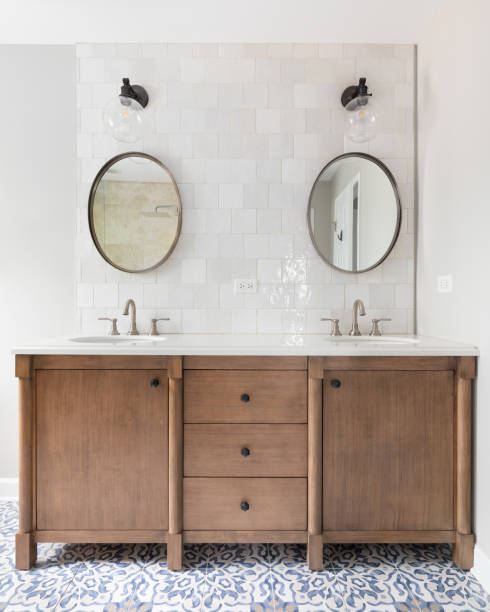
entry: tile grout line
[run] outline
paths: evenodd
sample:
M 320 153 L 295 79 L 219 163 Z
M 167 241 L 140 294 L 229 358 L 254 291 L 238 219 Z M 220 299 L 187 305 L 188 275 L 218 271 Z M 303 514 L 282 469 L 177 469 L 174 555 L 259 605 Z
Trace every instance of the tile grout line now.
M 82 561 L 82 563 L 81 563 L 73 574 L 71 580 L 67 583 L 66 587 L 61 594 L 56 603 L 53 609 L 53 612 L 55 612 L 58 608 L 63 597 L 67 592 L 72 584 L 74 583 L 75 579 L 79 572 L 82 566 L 86 562 Z M 80 552 L 81 544 L 77 545 L 78 552 Z
M 147 559 L 142 566 L 135 579 L 135 583 L 132 592 L 129 602 L 126 608 L 128 610 L 130 609 L 133 603 L 136 591 L 138 585 L 137 582 L 139 578 L 148 564 L 149 563 L 149 559 Z M 152 550 L 155 545 L 154 543 L 151 547 Z
M 334 575 L 334 585 L 338 588 L 343 604 L 344 612 L 348 612 L 348 607 L 344 595 L 344 591 L 338 581 L 336 572 L 332 570 L 334 570 L 331 554 L 329 552 L 328 557 L 327 570 L 330 569 Z M 322 543 L 322 561 L 323 559 L 323 545 Z
M 209 564 L 209 553 L 206 553 L 206 568 L 205 572 L 203 590 L 204 588 L 201 598 L 201 604 L 199 609 L 200 611 L 201 612 L 204 610 L 204 601 L 206 592 L 207 580 Z M 207 547 L 210 547 L 210 544 L 207 544 Z
M 395 564 L 396 571 L 401 580 L 406 588 L 409 595 L 417 607 L 419 612 L 423 612 L 419 604 L 419 598 L 415 592 L 414 594 L 407 580 L 403 575 L 400 570 L 399 565 L 399 559 L 401 555 L 397 554 L 397 558 Z M 400 551 L 402 545 L 398 545 Z
M 276 598 L 273 579 L 272 576 L 272 565 L 270 551 L 270 544 L 266 542 L 267 557 L 267 561 L 269 577 L 270 587 L 272 599 L 273 611 L 274 612 L 276 611 Z

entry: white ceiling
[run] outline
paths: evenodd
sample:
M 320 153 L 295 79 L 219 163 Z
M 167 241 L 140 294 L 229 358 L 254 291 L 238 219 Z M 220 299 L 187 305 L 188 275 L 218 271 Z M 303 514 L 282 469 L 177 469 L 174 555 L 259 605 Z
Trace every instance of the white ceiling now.
M 433 19 L 435 12 L 446 0 L 0 0 L 0 43 L 33 43 L 72 44 L 76 42 L 290 42 L 399 43 L 417 43 Z

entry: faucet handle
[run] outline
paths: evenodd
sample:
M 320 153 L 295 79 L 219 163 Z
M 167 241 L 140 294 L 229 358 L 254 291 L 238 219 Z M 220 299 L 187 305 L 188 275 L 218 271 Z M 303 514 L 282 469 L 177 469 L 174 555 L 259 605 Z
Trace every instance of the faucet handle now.
M 337 318 L 322 318 L 319 320 L 324 321 L 330 321 L 331 323 L 331 330 L 330 335 L 333 336 L 342 336 L 342 334 L 339 328 L 339 319 Z
M 168 321 L 171 319 L 169 318 L 152 318 L 151 321 L 151 329 L 149 333 L 150 336 L 155 336 L 160 335 L 160 332 L 158 331 L 157 324 L 158 321 Z
M 372 327 L 371 331 L 369 335 L 372 336 L 382 336 L 381 332 L 379 328 L 379 322 L 386 321 L 390 321 L 393 319 L 389 318 L 373 318 L 372 321 Z
M 120 335 L 120 334 L 117 327 L 117 318 L 103 317 L 98 317 L 98 320 L 106 320 L 111 322 L 111 326 L 109 328 L 108 333 L 107 335 L 111 336 L 115 336 Z

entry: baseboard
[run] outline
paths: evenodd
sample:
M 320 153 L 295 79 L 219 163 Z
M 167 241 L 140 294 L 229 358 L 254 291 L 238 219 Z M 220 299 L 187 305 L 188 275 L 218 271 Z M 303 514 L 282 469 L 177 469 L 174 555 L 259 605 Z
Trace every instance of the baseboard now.
M 18 499 L 18 478 L 0 478 L 0 501 L 10 501 Z
M 477 579 L 486 591 L 486 592 L 490 594 L 490 559 L 477 544 L 474 551 L 474 565 L 471 572 Z

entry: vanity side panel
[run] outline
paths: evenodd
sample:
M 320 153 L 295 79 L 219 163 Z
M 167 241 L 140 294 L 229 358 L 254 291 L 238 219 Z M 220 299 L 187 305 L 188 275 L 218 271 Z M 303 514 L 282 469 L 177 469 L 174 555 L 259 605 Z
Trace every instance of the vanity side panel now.
M 453 463 L 454 373 L 450 371 L 326 371 L 324 382 L 324 495 L 323 528 L 328 539 L 328 531 L 398 531 L 439 530 L 452 531 L 454 527 Z
M 166 530 L 168 526 L 168 383 L 166 370 L 38 370 L 36 374 L 37 417 L 37 530 Z M 160 383 L 155 387 L 149 383 L 156 378 Z
M 467 570 L 473 568 L 474 558 L 474 549 L 475 537 L 472 531 L 472 394 L 473 380 L 476 376 L 476 360 L 471 357 L 459 357 L 455 384 L 456 406 L 455 449 L 456 472 L 455 479 L 456 532 L 455 545 L 453 551 L 453 561 L 462 569 Z
M 37 548 L 34 538 L 34 531 L 36 527 L 36 516 L 35 507 L 36 491 L 35 474 L 36 470 L 35 457 L 35 408 L 34 385 L 35 374 L 33 370 L 32 356 L 26 355 L 17 355 L 15 363 L 15 374 L 19 381 L 19 527 L 16 537 L 16 569 L 23 570 L 30 569 L 36 560 Z

